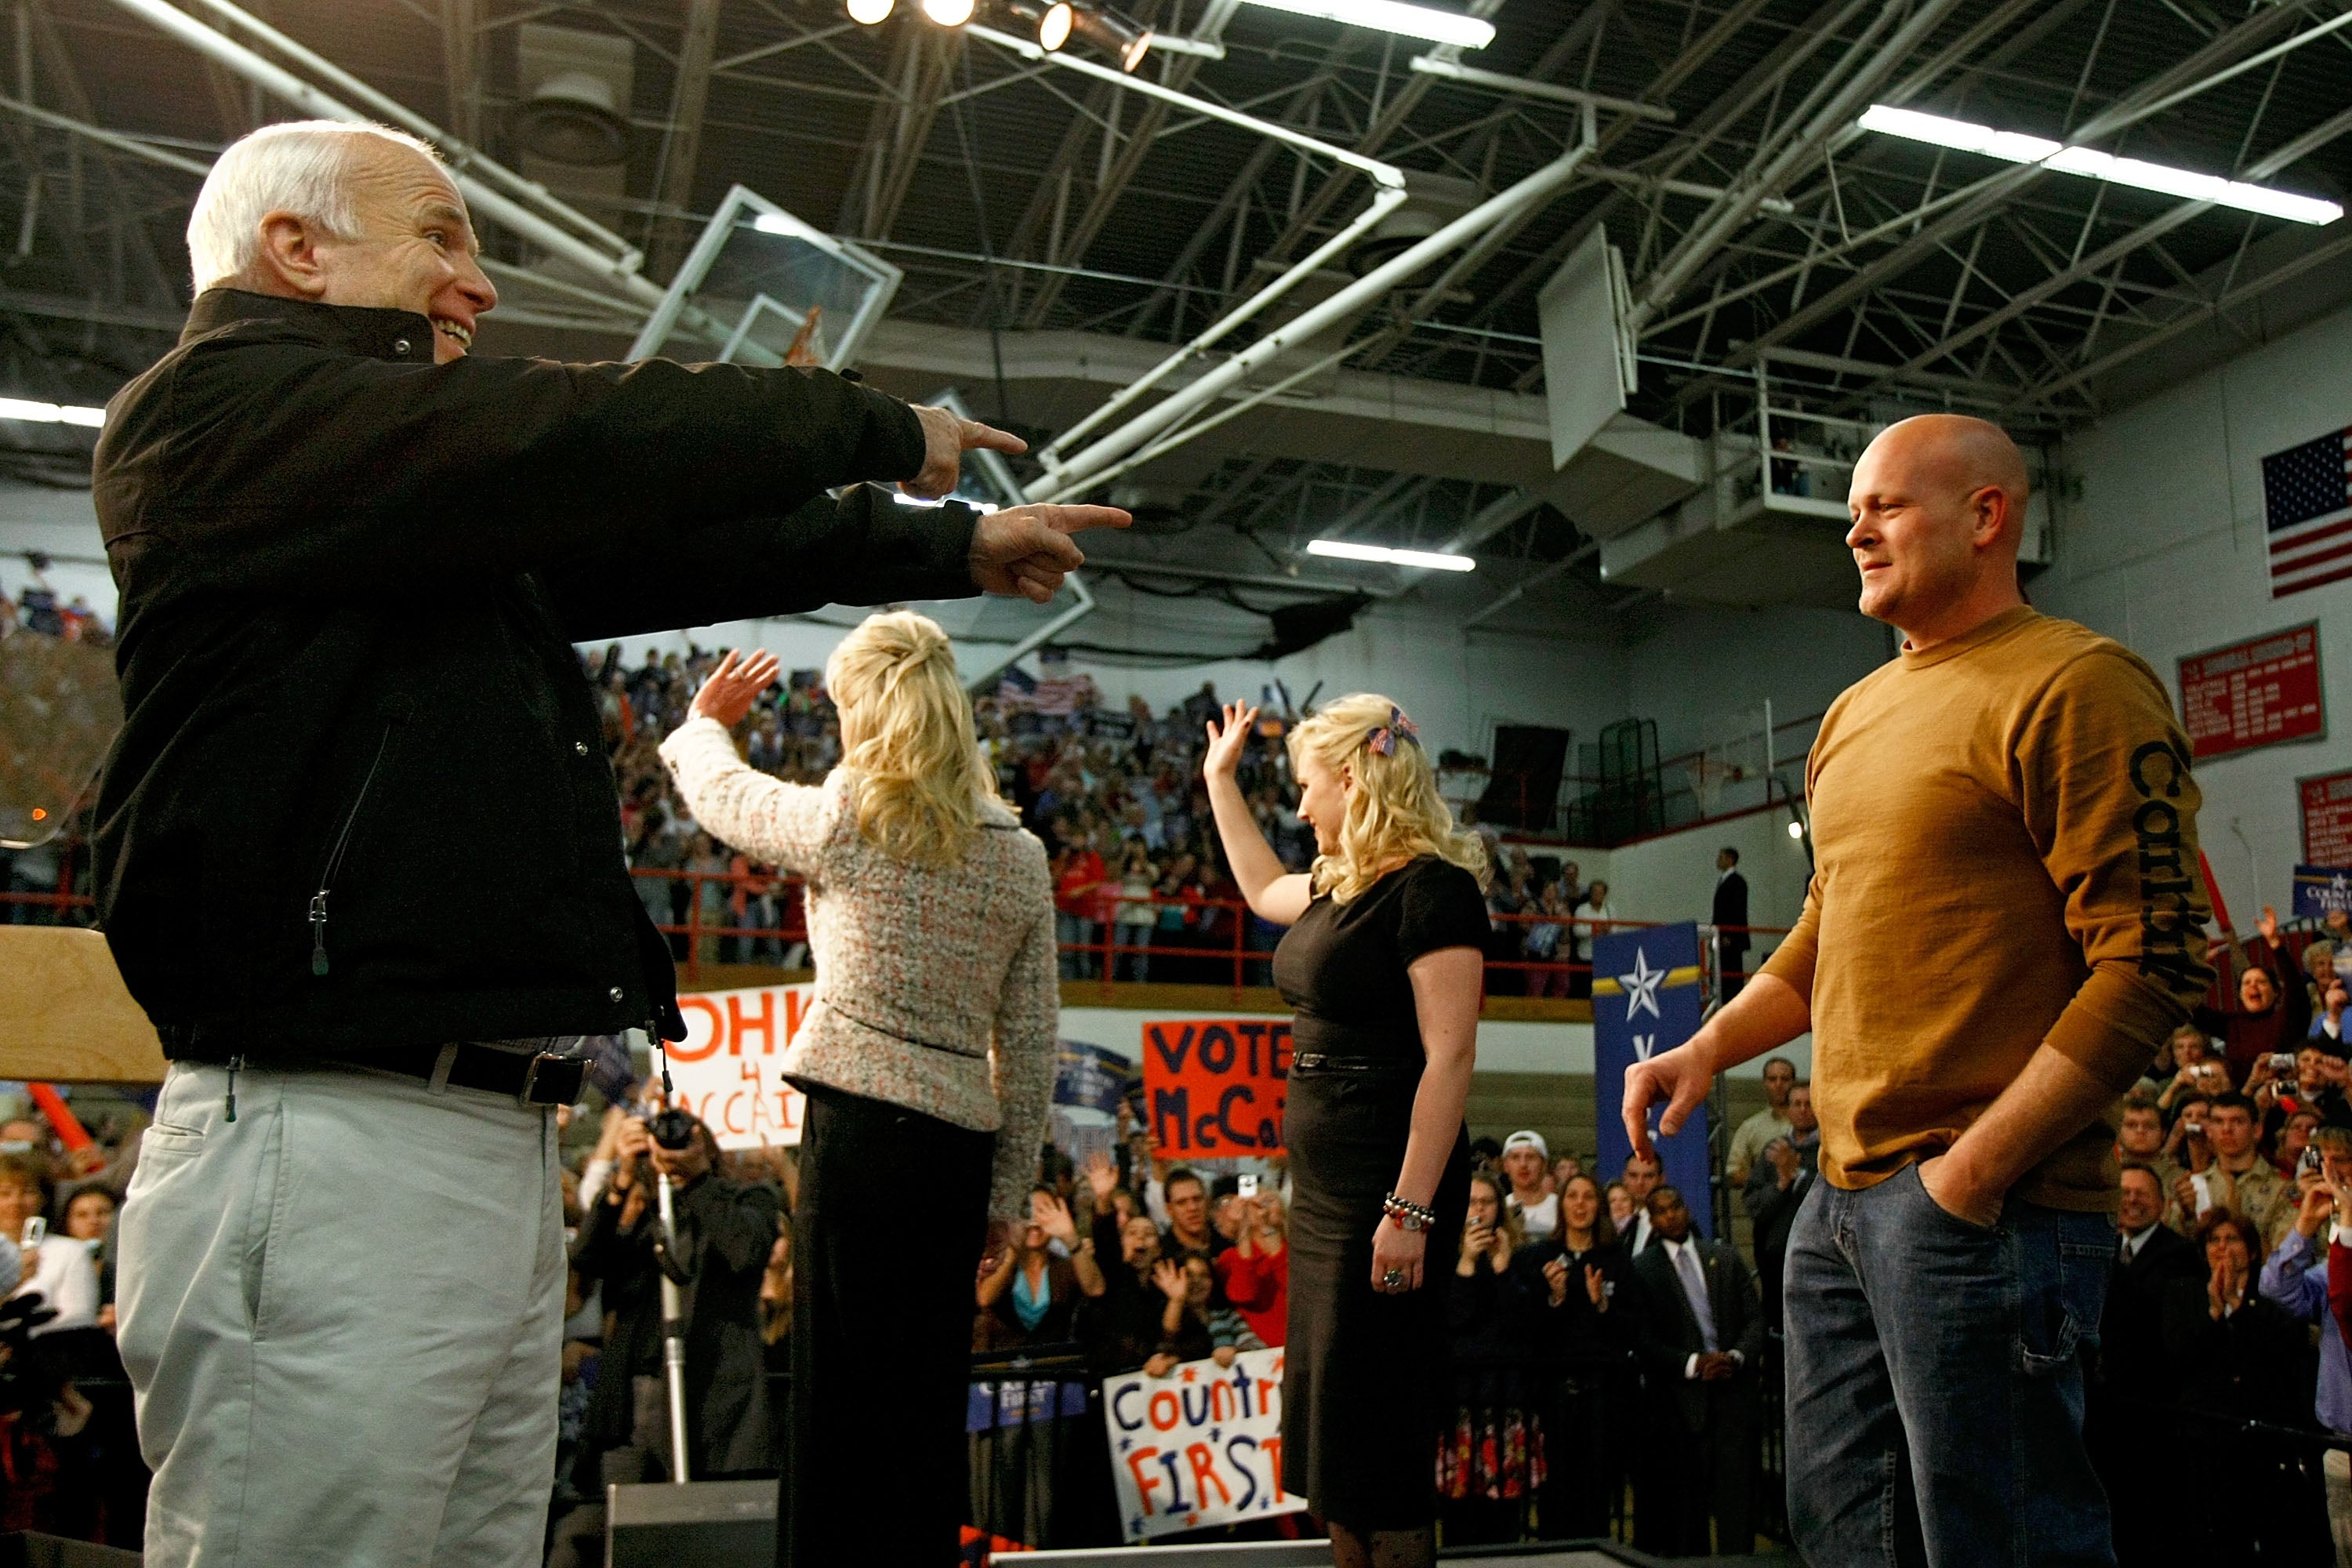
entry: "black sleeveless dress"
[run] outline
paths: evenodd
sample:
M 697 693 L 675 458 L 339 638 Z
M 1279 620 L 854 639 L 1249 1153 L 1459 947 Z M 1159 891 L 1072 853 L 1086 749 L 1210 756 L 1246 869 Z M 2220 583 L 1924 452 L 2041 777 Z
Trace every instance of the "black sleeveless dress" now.
M 1293 1065 L 1286 1089 L 1285 1136 L 1294 1191 L 1290 1222 L 1290 1289 L 1283 1398 L 1283 1489 L 1307 1497 L 1317 1516 L 1357 1531 L 1427 1529 L 1434 1514 L 1434 1442 L 1450 1394 L 1442 1282 L 1453 1267 L 1466 1205 L 1469 1163 L 1467 1129 L 1458 1130 L 1433 1203 L 1440 1223 L 1428 1236 L 1422 1289 L 1384 1295 L 1371 1286 L 1371 1238 L 1401 1170 L 1424 1058 L 1407 966 L 1424 953 L 1449 947 L 1482 948 L 1489 925 L 1480 888 L 1469 872 L 1432 857 L 1394 870 L 1345 907 L 1318 897 L 1276 950 L 1275 983 L 1296 1011 Z

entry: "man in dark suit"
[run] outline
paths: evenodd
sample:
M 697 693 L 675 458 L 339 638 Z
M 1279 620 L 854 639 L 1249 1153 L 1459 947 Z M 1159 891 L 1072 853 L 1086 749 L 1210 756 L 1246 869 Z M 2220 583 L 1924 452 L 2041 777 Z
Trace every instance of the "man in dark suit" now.
M 1748 884 L 1738 868 L 1739 857 L 1738 849 L 1726 846 L 1717 855 L 1718 879 L 1715 889 L 1711 920 L 1717 931 L 1716 940 L 1720 996 L 1727 1002 L 1745 984 L 1748 951 L 1750 947 Z
M 1637 1331 L 1647 1387 L 1648 1430 L 1637 1493 L 1636 1546 L 1657 1555 L 1745 1554 L 1755 1549 L 1754 1488 L 1758 1465 L 1759 1368 L 1764 1347 L 1764 1327 L 1755 1279 L 1734 1248 L 1694 1235 L 1688 1208 L 1675 1188 L 1661 1185 L 1649 1195 L 1649 1212 L 1658 1241 L 1636 1258 L 1633 1271 L 1641 1289 Z
M 2086 1390 L 2085 1442 L 2110 1500 L 2118 1568 L 2170 1562 L 2177 1547 L 2177 1513 L 2168 1490 L 2178 1483 L 2175 1472 L 2165 1462 L 2167 1433 L 2159 1415 L 2146 1407 L 2168 1401 L 2162 1331 L 2163 1301 L 2173 1281 L 2202 1281 L 2208 1270 L 2198 1247 L 2161 1223 L 2167 1199 L 2160 1180 L 2147 1164 L 2127 1160 L 2121 1172 L 2117 1245 L 2100 1323 L 2097 1374 Z
M 1800 1081 L 1790 1088 L 1787 1112 L 1793 1132 L 1769 1142 L 1750 1175 L 1742 1195 L 1753 1224 L 1753 1241 L 1764 1320 L 1776 1331 L 1781 1324 L 1782 1304 L 1781 1279 L 1790 1229 L 1801 1205 L 1815 1182 L 1820 1144 L 1819 1121 L 1811 1108 L 1810 1082 Z

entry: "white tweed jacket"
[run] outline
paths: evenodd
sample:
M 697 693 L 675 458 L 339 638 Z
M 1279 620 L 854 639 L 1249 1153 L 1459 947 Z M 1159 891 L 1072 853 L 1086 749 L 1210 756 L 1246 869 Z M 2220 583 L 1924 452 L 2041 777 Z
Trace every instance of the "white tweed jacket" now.
M 940 871 L 894 858 L 866 841 L 857 830 L 851 770 L 836 768 L 820 786 L 789 784 L 748 767 L 721 724 L 698 716 L 667 737 L 660 749 L 698 824 L 734 848 L 806 878 L 807 921 L 817 973 L 815 1004 L 784 1055 L 784 1076 L 908 1107 L 965 1128 L 997 1132 L 991 1215 L 1025 1221 L 1057 1065 L 1058 979 L 1051 881 L 1045 847 L 1000 804 L 988 807 L 985 826 L 955 868 Z

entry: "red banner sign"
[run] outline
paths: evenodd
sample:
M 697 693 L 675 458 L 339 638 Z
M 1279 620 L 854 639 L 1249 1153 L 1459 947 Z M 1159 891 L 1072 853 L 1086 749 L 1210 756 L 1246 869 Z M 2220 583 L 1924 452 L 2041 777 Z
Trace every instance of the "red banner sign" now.
M 1143 1025 L 1144 1079 L 1151 1131 L 1161 1152 L 1170 1158 L 1282 1154 L 1282 1119 L 1292 1047 L 1292 1025 L 1287 1019 L 1259 1018 L 1153 1022 Z
M 2324 867 L 2352 867 L 2352 769 L 2338 773 L 2299 780 L 2305 865 Z
M 2278 742 L 2323 736 L 2326 719 L 2321 693 L 2317 626 L 2315 622 L 2179 660 L 2183 723 L 2195 758 L 2200 760 Z

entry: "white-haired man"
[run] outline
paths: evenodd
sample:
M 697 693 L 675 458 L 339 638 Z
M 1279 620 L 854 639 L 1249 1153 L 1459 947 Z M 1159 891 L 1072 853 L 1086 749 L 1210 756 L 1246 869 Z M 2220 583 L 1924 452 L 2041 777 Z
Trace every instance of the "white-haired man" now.
M 1662 1130 L 1675 1131 L 1722 1069 L 1811 1030 L 1821 1173 L 1790 1221 L 1785 1278 L 1789 1515 L 1800 1551 L 1817 1568 L 1885 1563 L 1908 1536 L 1931 1563 L 2092 1565 L 2114 1561 L 2107 1501 L 2084 1449 L 2084 1348 L 2095 1342 L 2114 1241 L 2116 1106 L 2207 987 L 2189 752 L 2159 678 L 2123 647 L 2024 605 L 2015 569 L 2029 482 L 2021 454 L 1997 426 L 1940 414 L 1900 421 L 1874 438 L 1853 470 L 1849 502 L 1862 611 L 1906 633 L 1899 657 L 1845 691 L 1826 713 L 1807 765 L 1816 870 L 1799 924 L 1746 987 L 1688 1042 L 1627 1072 L 1622 1110 L 1630 1139 L 1644 1148 L 1648 1105 L 1667 1098 Z M 1889 983 L 1922 950 L 1939 955 L 1934 986 Z
M 645 1025 L 682 1038 L 668 952 L 630 890 L 599 718 L 572 644 L 816 606 L 992 591 L 1046 597 L 1081 557 L 1067 532 L 1125 519 L 1098 508 L 899 509 L 862 479 L 945 494 L 965 449 L 1022 443 L 939 409 L 914 409 L 828 372 L 469 359 L 478 323 L 497 303 L 457 187 L 422 143 L 369 128 L 320 123 L 267 127 L 224 153 L 199 195 L 188 234 L 198 295 L 179 346 L 116 396 L 95 459 L 95 500 L 122 605 L 119 663 L 127 715 L 98 801 L 98 895 L 110 945 L 173 1060 L 121 1222 L 121 1339 L 152 1468 L 146 1561 L 519 1568 L 537 1562 L 552 1469 L 564 1265 L 553 1113 L 580 1082 L 563 1039 Z

